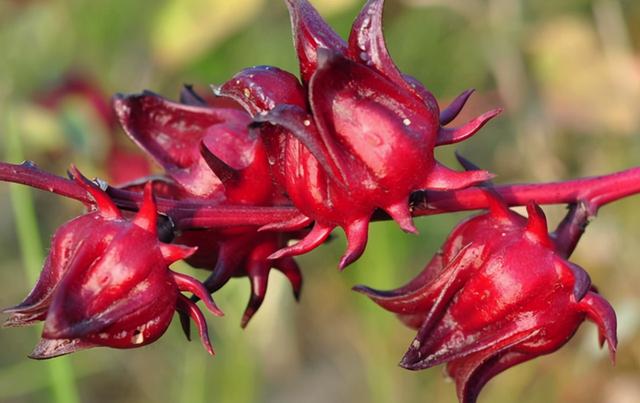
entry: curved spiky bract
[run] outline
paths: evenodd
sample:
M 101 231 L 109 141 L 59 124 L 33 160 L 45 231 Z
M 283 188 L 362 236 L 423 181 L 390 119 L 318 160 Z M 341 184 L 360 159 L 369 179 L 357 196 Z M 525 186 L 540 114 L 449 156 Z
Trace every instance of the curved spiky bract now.
M 548 233 L 543 211 L 532 202 L 527 206 L 528 218 L 523 217 L 509 210 L 493 191 L 484 190 L 490 208 L 489 212 L 465 220 L 455 228 L 443 246 L 442 250 L 416 278 L 404 286 L 392 291 L 378 291 L 362 286 L 353 289 L 366 295 L 383 308 L 398 315 L 403 322 L 419 331 L 399 364 L 404 368 L 418 370 L 446 363 L 448 373 L 456 382 L 459 398 L 462 403 L 474 403 L 483 385 L 496 375 L 514 365 L 555 351 L 566 343 L 585 319 L 590 319 L 598 325 L 601 343 L 606 340 L 613 358 L 617 342 L 615 313 L 606 300 L 596 293 L 586 272 L 557 253 Z
M 185 314 L 195 322 L 200 338 L 202 344 L 205 349 L 211 356 L 215 356 L 215 352 L 209 338 L 207 322 L 202 313 L 195 303 L 182 295 L 179 295 L 177 302 L 177 310 Z
M 100 215 L 106 219 L 118 219 L 122 217 L 120 211 L 107 194 L 94 183 L 85 177 L 74 164 L 69 169 L 69 174 L 74 181 L 87 191 L 91 196 L 94 199 L 96 208 L 100 213 Z

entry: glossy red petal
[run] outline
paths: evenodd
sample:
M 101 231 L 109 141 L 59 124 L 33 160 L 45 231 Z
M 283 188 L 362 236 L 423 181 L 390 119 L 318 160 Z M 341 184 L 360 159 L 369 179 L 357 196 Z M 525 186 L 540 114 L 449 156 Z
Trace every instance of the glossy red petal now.
M 253 116 L 270 111 L 278 105 L 285 104 L 306 108 L 306 98 L 305 93 L 298 79 L 290 73 L 272 66 L 257 66 L 245 69 L 235 75 L 228 81 L 214 90 L 217 95 L 231 98 L 242 106 Z
M 401 189 L 412 186 L 404 182 L 415 181 L 416 172 L 427 172 L 433 164 L 432 150 L 434 145 L 437 127 L 436 117 L 430 113 L 418 99 L 367 67 L 353 62 L 337 54 L 321 53 L 320 65 L 311 81 L 309 90 L 312 110 L 319 133 L 333 160 L 338 161 L 348 161 L 355 156 L 367 168 L 369 173 L 384 187 L 391 189 Z
M 154 158 L 177 181 L 196 196 L 207 197 L 215 193 L 220 186 L 220 182 L 210 170 L 200 155 L 200 142 L 209 127 L 219 124 L 227 124 L 234 127 L 249 125 L 249 116 L 244 112 L 234 109 L 200 107 L 174 103 L 152 93 L 147 92 L 139 95 L 117 96 L 113 100 L 114 107 L 122 126 L 131 139 Z

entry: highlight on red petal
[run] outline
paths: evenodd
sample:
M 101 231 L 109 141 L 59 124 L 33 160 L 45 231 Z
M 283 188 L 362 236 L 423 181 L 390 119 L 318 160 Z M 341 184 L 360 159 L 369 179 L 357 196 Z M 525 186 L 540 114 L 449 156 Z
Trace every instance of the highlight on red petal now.
M 295 47 L 299 61 L 302 81 L 307 84 L 317 67 L 317 57 L 318 49 L 322 48 L 343 54 L 347 53 L 347 44 L 341 37 L 334 32 L 322 18 L 311 4 L 306 0 L 285 0 L 290 14 Z
M 272 66 L 256 66 L 242 70 L 221 86 L 214 88 L 214 93 L 219 96 L 229 97 L 239 103 L 249 113 L 253 116 L 270 111 L 280 104 L 294 105 L 305 108 L 306 104 L 305 93 L 299 81 L 293 74 Z

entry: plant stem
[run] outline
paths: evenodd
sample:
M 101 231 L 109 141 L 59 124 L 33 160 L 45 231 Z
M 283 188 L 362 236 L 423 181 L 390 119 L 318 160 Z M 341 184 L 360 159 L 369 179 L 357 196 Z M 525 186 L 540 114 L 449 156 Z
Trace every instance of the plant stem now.
M 601 176 L 587 177 L 564 181 L 533 184 L 510 184 L 491 187 L 493 191 L 499 194 L 508 205 L 513 206 L 525 205 L 532 201 L 542 205 L 547 204 L 567 204 L 584 203 L 588 206 L 590 215 L 595 215 L 599 207 L 628 196 L 640 193 L 640 166 Z M 189 200 L 176 200 L 157 197 L 159 213 L 169 215 L 179 229 L 201 229 L 240 226 L 258 226 L 291 220 L 302 215 L 294 206 L 263 207 L 259 206 L 221 205 L 217 202 L 193 199 Z M 423 216 L 488 208 L 488 204 L 482 188 L 475 187 L 460 190 L 442 191 L 417 191 L 412 197 L 413 216 Z M 0 181 L 15 182 L 62 195 L 89 204 L 94 203 L 89 195 L 73 181 L 42 171 L 29 162 L 18 165 L 0 162 Z M 142 193 L 107 187 L 106 191 L 121 209 L 136 210 L 142 199 Z M 385 214 L 378 213 L 374 215 L 374 220 L 389 220 Z
M 29 189 L 21 187 L 11 187 L 10 193 L 21 252 L 27 280 L 34 285 L 38 278 L 43 260 L 42 251 L 42 245 L 32 197 Z M 80 403 L 74 377 L 74 372 L 68 357 L 64 358 L 48 362 L 49 386 L 52 392 L 51 401 L 57 403 Z M 22 157 L 22 149 L 18 131 L 15 127 L 9 110 L 7 114 L 7 141 L 7 158 L 19 161 Z

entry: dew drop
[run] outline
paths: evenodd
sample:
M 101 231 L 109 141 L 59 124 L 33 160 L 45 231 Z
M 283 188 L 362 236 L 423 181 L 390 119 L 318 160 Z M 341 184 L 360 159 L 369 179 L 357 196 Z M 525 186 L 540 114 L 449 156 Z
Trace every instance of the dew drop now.
M 308 125 L 309 127 L 311 123 L 310 120 L 307 119 L 303 121 L 303 125 L 308 127 Z
M 134 344 L 138 345 L 143 343 L 144 339 L 144 337 L 143 333 L 139 330 L 135 330 L 131 340 L 133 344 Z
M 406 117 L 403 121 L 403 123 L 405 126 L 409 126 L 411 124 L 411 120 L 407 118 Z

